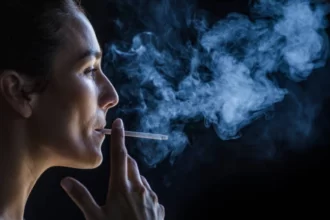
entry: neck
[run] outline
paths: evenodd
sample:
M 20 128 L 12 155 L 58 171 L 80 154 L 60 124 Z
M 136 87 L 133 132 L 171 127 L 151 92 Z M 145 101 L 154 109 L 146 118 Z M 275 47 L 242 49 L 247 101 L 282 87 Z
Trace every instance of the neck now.
M 4 129 L 0 127 L 0 172 L 1 176 L 0 193 L 0 220 L 23 220 L 25 206 L 29 195 L 37 180 L 44 171 L 46 169 L 40 169 L 42 166 L 33 158 L 29 152 L 27 137 L 23 132 L 24 131 L 19 129 L 15 130 L 14 128 L 19 128 L 16 126 L 9 126 Z

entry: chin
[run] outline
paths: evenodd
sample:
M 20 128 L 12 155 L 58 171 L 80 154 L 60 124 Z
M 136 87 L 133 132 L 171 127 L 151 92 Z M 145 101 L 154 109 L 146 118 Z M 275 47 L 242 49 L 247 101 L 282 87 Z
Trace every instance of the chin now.
M 65 148 L 62 148 L 60 152 L 57 152 L 57 156 L 61 156 L 57 158 L 57 162 L 61 164 L 66 167 L 80 169 L 93 169 L 98 167 L 102 164 L 103 160 L 102 147 L 102 143 L 98 140 L 94 140 L 88 137 L 88 140 L 84 139 L 77 140 L 71 141 L 70 140 L 71 144 L 65 146 Z
M 103 160 L 103 159 L 102 155 L 101 157 L 97 158 L 97 160 L 95 160 L 92 164 L 91 162 L 89 168 L 86 169 L 93 169 L 98 167 L 102 164 Z
M 103 160 L 103 156 L 101 151 L 94 151 L 90 152 L 85 152 L 75 157 L 71 157 L 65 167 L 80 169 L 94 169 L 98 167 L 102 164 Z
M 76 168 L 85 169 L 94 169 L 98 167 L 102 164 L 103 160 L 103 157 L 101 152 L 100 154 L 94 155 L 92 154 L 88 155 L 87 159 L 81 161 L 80 166 Z
M 73 166 L 73 164 L 72 164 L 68 166 L 67 167 L 79 169 L 93 169 L 97 168 L 102 164 L 103 158 L 95 158 L 94 160 L 90 160 L 86 161 L 86 160 L 75 161 Z

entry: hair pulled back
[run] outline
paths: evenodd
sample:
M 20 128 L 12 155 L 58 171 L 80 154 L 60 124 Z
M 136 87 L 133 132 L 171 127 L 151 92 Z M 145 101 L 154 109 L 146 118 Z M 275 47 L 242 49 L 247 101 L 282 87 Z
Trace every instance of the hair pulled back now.
M 84 13 L 79 1 L 71 0 L 36 0 L 32 1 L 22 0 L 5 0 L 0 7 L 0 25 L 1 29 L 0 38 L 0 74 L 5 70 L 13 70 L 28 77 L 36 82 L 31 90 L 25 93 L 37 92 L 41 93 L 46 87 L 51 77 L 52 65 L 52 61 L 57 50 L 61 42 L 60 30 L 64 22 L 77 11 Z

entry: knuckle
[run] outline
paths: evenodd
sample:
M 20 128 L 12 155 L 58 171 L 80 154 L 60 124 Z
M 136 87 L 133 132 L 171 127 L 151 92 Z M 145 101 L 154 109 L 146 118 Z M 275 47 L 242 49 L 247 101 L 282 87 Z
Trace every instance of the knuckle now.
M 142 175 L 140 175 L 141 180 L 145 182 L 147 181 L 145 177 Z
M 158 203 L 158 196 L 155 194 L 157 193 L 151 192 L 150 191 L 150 195 L 154 203 Z
M 113 149 L 114 153 L 115 155 L 116 153 L 116 156 L 124 157 L 127 156 L 128 153 L 127 152 L 126 145 L 124 143 L 118 142 L 120 143 L 113 143 L 111 144 L 115 146 L 115 149 Z
M 138 187 L 139 189 L 138 190 L 139 194 L 145 196 L 147 192 L 146 188 L 143 186 Z
M 125 181 L 126 182 L 121 183 L 121 191 L 125 193 L 129 193 L 130 189 L 130 185 Z
M 127 155 L 127 160 L 128 158 L 129 163 L 131 163 L 131 165 L 137 166 L 136 160 L 134 160 L 131 156 Z
M 165 212 L 165 207 L 163 205 L 159 205 L 160 209 L 164 214 Z
M 127 157 L 128 153 L 127 155 L 127 151 L 125 145 L 122 145 L 124 146 L 120 149 L 119 153 L 120 153 L 122 157 Z
M 113 137 L 117 139 L 116 140 L 120 139 L 124 139 L 124 133 L 121 128 L 113 128 L 112 131 L 113 133 Z
M 144 176 L 141 176 L 142 183 L 149 189 L 150 189 L 150 186 L 147 180 Z
M 119 192 L 123 193 L 126 194 L 124 193 L 129 193 L 130 189 L 129 191 L 130 188 L 129 184 L 125 181 L 119 181 L 119 180 L 115 182 L 114 181 L 111 188 L 116 191 Z
M 132 158 L 130 157 L 128 157 L 128 160 L 130 163 L 134 168 L 138 168 L 137 162 Z
M 124 131 L 123 133 L 122 128 L 116 128 L 114 129 L 117 136 L 117 137 L 122 138 L 124 138 Z
M 122 132 L 118 132 L 118 136 L 120 139 L 124 139 L 124 133 Z
M 130 187 L 127 188 L 127 189 L 129 192 L 133 192 L 139 194 L 141 196 L 145 196 L 147 192 L 147 189 L 145 187 L 141 185 L 131 184 Z

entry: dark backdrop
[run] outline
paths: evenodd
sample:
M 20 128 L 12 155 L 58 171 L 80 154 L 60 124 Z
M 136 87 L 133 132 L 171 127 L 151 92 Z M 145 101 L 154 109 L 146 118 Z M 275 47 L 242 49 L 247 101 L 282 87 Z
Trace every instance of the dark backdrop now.
M 314 131 L 308 142 L 308 146 L 301 149 L 293 143 L 284 140 L 273 143 L 278 151 L 278 156 L 268 159 L 251 156 L 246 152 L 253 151 L 254 145 L 246 142 L 244 138 L 233 141 L 222 141 L 212 132 L 201 125 L 199 130 L 196 130 L 194 145 L 186 148 L 173 165 L 166 160 L 154 168 L 148 168 L 138 160 L 142 175 L 146 176 L 151 185 L 158 195 L 160 202 L 166 207 L 166 219 L 220 219 L 237 216 L 248 217 L 255 217 L 259 215 L 266 219 L 277 214 L 284 217 L 291 213 L 295 217 L 313 214 L 313 219 L 317 219 L 316 215 L 329 215 L 329 151 L 329 114 L 330 110 L 329 99 L 329 64 L 317 71 L 317 75 L 311 75 L 306 82 L 300 84 L 304 87 L 318 87 L 324 96 L 320 101 L 321 109 L 315 119 Z M 27 204 L 25 216 L 27 220 L 56 219 L 70 220 L 75 219 L 83 219 L 81 212 L 60 187 L 60 179 L 69 175 L 78 179 L 86 185 L 99 204 L 104 204 L 109 175 L 109 137 L 106 137 L 103 146 L 104 160 L 101 166 L 94 170 L 77 170 L 65 168 L 53 168 L 47 171 L 37 183 Z M 120 40 L 124 36 L 113 30 L 113 19 L 119 16 L 125 16 L 116 11 L 116 3 L 105 0 L 96 1 L 84 0 L 82 2 L 94 26 L 102 47 L 114 40 Z M 220 18 L 231 12 L 247 13 L 248 7 L 248 1 L 228 1 L 202 0 L 197 2 L 199 7 Z M 115 111 L 126 103 L 120 103 L 116 108 L 109 111 L 107 118 L 110 125 L 116 116 L 124 117 Z M 127 144 L 129 151 L 134 145 L 134 139 L 128 139 Z M 261 127 L 263 123 L 255 122 L 252 126 Z M 126 127 L 131 127 L 130 122 L 126 120 Z M 121 86 L 113 82 L 117 89 Z

